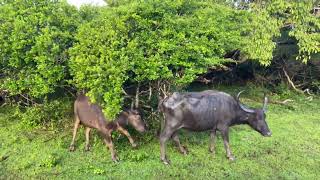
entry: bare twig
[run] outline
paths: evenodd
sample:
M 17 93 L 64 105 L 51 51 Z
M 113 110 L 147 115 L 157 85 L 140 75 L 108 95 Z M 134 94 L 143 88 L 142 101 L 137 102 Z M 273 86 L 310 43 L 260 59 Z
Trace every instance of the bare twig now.
M 306 98 L 308 101 L 312 101 L 313 100 L 313 96 L 310 96 Z
M 124 89 L 122 87 L 122 92 L 127 96 L 131 96 L 129 95 L 128 95 Z
M 149 95 L 148 99 L 150 102 L 152 95 L 152 88 L 150 83 L 149 86 Z
M 26 96 L 22 94 L 18 94 L 26 100 L 29 101 L 34 105 L 40 105 L 34 101 Z M 28 104 L 27 103 L 27 105 L 28 105 Z
M 70 89 L 63 86 L 63 89 L 67 91 L 71 96 L 75 98 L 76 97 L 73 92 L 69 90 Z
M 299 87 L 300 87 L 310 84 L 310 82 L 304 82 L 300 84 L 297 84 L 294 86 Z M 304 91 L 305 91 L 305 90 L 304 89 Z M 308 89 L 308 91 L 309 91 L 309 90 Z
M 145 91 L 141 91 L 140 90 L 139 95 L 147 93 L 149 93 L 149 89 Z
M 309 89 L 308 88 L 306 89 L 302 92 L 306 92 L 308 95 L 312 96 L 312 94 L 311 94 Z
M 149 109 L 153 109 L 151 106 L 143 104 L 143 105 L 141 106 Z
M 163 98 L 166 98 L 167 96 L 165 92 L 165 90 L 163 90 L 163 89 L 160 85 L 159 90 L 160 88 L 160 93 L 161 91 L 164 96 Z
M 124 94 L 125 94 L 124 98 L 127 98 L 132 100 L 133 96 L 128 94 L 129 93 L 125 93 L 127 92 L 122 88 L 123 95 Z
M 139 82 L 136 89 L 135 102 L 135 108 L 138 108 L 139 106 L 139 92 L 140 88 L 140 84 Z
M 274 100 L 269 100 L 269 102 L 267 103 L 274 104 L 282 105 L 287 106 L 291 106 L 289 104 L 290 102 L 294 102 L 294 101 L 290 99 L 287 99 L 282 101 Z M 252 99 L 242 98 L 242 99 L 253 102 L 261 102 L 258 100 Z
M 279 101 L 275 100 L 268 102 L 270 103 L 284 105 L 288 105 L 288 103 L 293 102 L 294 102 L 294 101 L 290 99 L 287 99 L 283 101 Z
M 286 68 L 282 68 L 283 71 L 285 76 L 286 76 L 287 79 L 292 88 L 296 91 L 303 94 L 304 92 L 301 90 L 297 88 L 296 87 L 290 78 L 288 74 L 285 69 Z
M 161 81 L 157 81 L 157 86 L 158 92 L 157 90 L 158 94 L 158 95 L 157 99 L 158 97 L 158 101 L 160 101 L 162 97 L 161 96 L 160 82 Z
M 196 81 L 207 84 L 211 82 L 211 80 L 209 80 L 201 76 L 202 77 L 199 77 Z

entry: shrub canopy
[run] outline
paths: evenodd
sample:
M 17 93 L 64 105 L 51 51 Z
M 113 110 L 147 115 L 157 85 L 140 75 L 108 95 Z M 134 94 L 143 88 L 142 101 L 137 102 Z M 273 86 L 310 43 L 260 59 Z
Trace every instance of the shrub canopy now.
M 105 0 L 110 6 L 98 7 L 87 5 L 82 7 L 78 10 L 74 7 L 61 0 L 41 0 L 35 1 L 15 0 L 0 0 L 0 89 L 9 91 L 11 95 L 26 95 L 30 98 L 44 99 L 47 95 L 57 93 L 57 89 L 67 86 L 74 86 L 80 90 L 87 90 L 89 97 L 103 106 L 106 113 L 109 117 L 114 117 L 120 110 L 123 104 L 124 94 L 123 90 L 129 86 L 149 86 L 158 92 L 161 84 L 178 88 L 184 87 L 196 79 L 199 75 L 222 66 L 234 60 L 225 58 L 226 54 L 235 50 L 241 52 L 240 56 L 242 60 L 253 60 L 264 66 L 271 64 L 279 35 L 285 32 L 298 46 L 299 50 L 297 59 L 307 62 L 313 54 L 319 53 L 319 30 L 320 26 L 319 17 L 312 11 L 315 1 L 306 0 L 300 1 L 271 0 L 265 1 L 221 0 L 154 0 L 150 1 L 132 0 Z
M 1 71 L 0 88 L 10 91 L 11 95 L 20 94 L 27 94 L 33 97 L 42 97 L 49 93 L 55 92 L 56 88 L 64 85 L 67 78 L 68 80 L 68 70 L 66 61 L 69 59 L 67 51 L 73 44 L 75 40 L 74 36 L 76 32 L 79 21 L 77 10 L 65 2 L 43 0 L 33 1 L 17 0 L 13 1 L 7 0 L 0 0 L 0 65 Z
M 165 80 L 176 86 L 183 86 L 193 81 L 198 75 L 206 72 L 208 68 L 215 68 L 231 60 L 223 58 L 226 53 L 233 50 L 239 50 L 250 59 L 254 59 L 265 65 L 270 64 L 273 50 L 275 46 L 272 38 L 278 33 L 276 21 L 269 19 L 266 12 L 259 12 L 259 17 L 253 12 L 233 9 L 232 7 L 208 1 L 183 1 L 155 0 L 153 1 L 133 1 L 116 6 L 104 8 L 100 17 L 80 26 L 77 36 L 78 43 L 71 50 L 71 58 L 70 65 L 75 85 L 79 88 L 88 90 L 90 97 L 103 103 L 107 113 L 111 116 L 120 111 L 123 94 L 122 89 L 125 82 L 142 83 L 153 81 Z

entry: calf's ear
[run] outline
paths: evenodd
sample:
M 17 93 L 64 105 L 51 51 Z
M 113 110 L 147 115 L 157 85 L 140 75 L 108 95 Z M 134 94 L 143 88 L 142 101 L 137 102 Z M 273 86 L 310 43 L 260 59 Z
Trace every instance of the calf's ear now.
M 122 113 L 127 116 L 130 114 L 126 111 L 123 111 Z

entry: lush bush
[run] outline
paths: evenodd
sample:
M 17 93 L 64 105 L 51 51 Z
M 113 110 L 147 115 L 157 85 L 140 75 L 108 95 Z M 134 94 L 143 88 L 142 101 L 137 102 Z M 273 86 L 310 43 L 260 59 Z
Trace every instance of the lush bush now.
M 104 7 L 84 6 L 78 10 L 64 1 L 56 1 L 42 0 L 37 1 L 11 0 L 0 0 L 0 91 L 26 98 L 29 104 L 43 103 L 48 95 L 59 97 L 58 89 L 75 86 L 79 90 L 86 90 L 90 98 L 103 106 L 107 116 L 114 117 L 123 108 L 125 91 L 130 95 L 134 94 L 132 89 L 137 88 L 136 101 L 145 101 L 151 108 L 156 106 L 160 91 L 164 93 L 184 87 L 209 69 L 213 71 L 217 68 L 223 67 L 226 63 L 235 62 L 233 58 L 225 58 L 226 54 L 235 50 L 240 53 L 240 60 L 253 60 L 264 66 L 269 65 L 274 57 L 275 42 L 283 29 L 289 32 L 290 39 L 299 46 L 297 59 L 301 59 L 305 62 L 314 54 L 319 53 L 319 18 L 310 12 L 315 1 L 287 1 L 281 0 L 263 1 L 243 1 L 239 4 L 231 3 L 240 1 L 206 0 L 181 0 L 177 1 L 163 0 L 144 1 L 136 0 L 107 0 L 109 6 Z M 36 115 L 41 109 L 32 109 Z
M 316 2 L 318 1 L 310 0 L 292 1 L 294 0 L 287 1 L 281 0 L 277 0 L 268 4 L 267 9 L 271 15 L 279 20 L 282 26 L 286 26 L 291 25 L 291 30 L 289 34 L 291 38 L 295 39 L 299 48 L 299 54 L 297 57 L 298 60 L 301 60 L 306 63 L 311 57 L 313 55 L 320 52 L 320 19 L 313 12 L 313 8 L 317 5 Z
M 104 105 L 107 114 L 112 117 L 120 110 L 123 97 L 122 90 L 125 83 L 136 83 L 148 84 L 148 82 L 161 82 L 165 81 L 172 86 L 183 86 L 193 81 L 198 75 L 206 72 L 208 68 L 218 67 L 231 60 L 223 58 L 226 53 L 233 50 L 241 50 L 245 57 L 257 60 L 262 64 L 267 65 L 271 62 L 274 45 L 272 41 L 273 36 L 277 35 L 276 22 L 268 18 L 268 13 L 258 12 L 261 16 L 257 17 L 255 12 L 236 10 L 228 6 L 208 1 L 162 1 L 158 0 L 143 2 L 135 1 L 127 2 L 115 7 L 108 7 L 103 9 L 100 17 L 81 26 L 76 37 L 79 42 L 71 50 L 71 60 L 70 65 L 75 85 L 81 89 L 87 89 L 90 97 Z
M 320 33 L 319 35 L 320 27 L 320 22 L 319 15 L 315 14 L 313 8 L 319 6 L 319 1 L 315 0 L 276 0 L 256 1 L 248 0 L 250 1 L 234 0 L 235 4 L 237 8 L 240 8 L 258 12 L 262 11 L 268 14 L 268 16 L 278 21 L 278 29 L 285 31 L 289 30 L 290 38 L 294 40 L 299 48 L 299 52 L 295 59 L 301 60 L 306 63 L 313 55 L 320 52 Z M 268 35 L 269 33 L 267 32 L 264 34 Z M 262 17 L 263 19 L 266 17 Z
M 48 101 L 46 101 L 42 104 L 35 105 L 31 107 L 17 107 L 15 112 L 12 118 L 19 119 L 24 127 L 56 127 L 63 124 L 63 123 L 65 119 L 69 119 L 72 115 L 73 112 L 72 105 L 71 101 L 65 98 L 61 98 L 59 99 Z
M 26 94 L 32 97 L 40 98 L 50 93 L 55 92 L 56 88 L 65 85 L 68 78 L 68 68 L 66 63 L 69 58 L 67 51 L 73 44 L 75 40 L 74 35 L 76 33 L 79 20 L 79 16 L 77 10 L 73 7 L 69 5 L 64 1 L 50 1 L 46 0 L 30 1 L 19 0 L 15 1 L 7 0 L 0 0 L 0 54 L 1 64 L 0 89 L 4 89 L 9 91 L 11 95 L 22 94 Z

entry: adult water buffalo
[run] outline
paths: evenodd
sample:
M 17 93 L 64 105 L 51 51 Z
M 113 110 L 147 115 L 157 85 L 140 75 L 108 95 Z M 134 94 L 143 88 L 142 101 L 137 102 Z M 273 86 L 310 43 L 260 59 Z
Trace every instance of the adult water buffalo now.
M 266 116 L 265 114 L 267 103 L 267 98 L 265 97 L 262 109 L 257 109 L 249 108 L 242 104 L 239 100 L 240 93 L 235 97 L 223 92 L 208 90 L 201 92 L 180 93 L 176 92 L 162 100 L 159 104 L 159 110 L 164 113 L 165 121 L 164 128 L 160 135 L 160 143 L 161 159 L 165 164 L 169 164 L 169 160 L 166 156 L 166 141 L 171 137 L 178 147 L 181 153 L 187 154 L 186 150 L 180 143 L 177 131 L 178 129 L 183 128 L 193 131 L 203 131 L 210 130 L 210 143 L 209 150 L 214 153 L 215 148 L 214 143 L 217 130 L 221 132 L 227 156 L 231 161 L 235 159 L 231 152 L 229 144 L 229 127 L 238 124 L 247 124 L 264 136 L 271 136 L 271 133 L 265 120 Z
M 129 140 L 133 147 L 137 147 L 127 130 L 123 128 L 129 124 L 131 125 L 140 132 L 144 132 L 146 130 L 145 126 L 146 127 L 139 114 L 137 110 L 132 110 L 122 111 L 119 115 L 117 119 L 113 121 L 107 121 L 104 115 L 100 106 L 96 104 L 91 103 L 88 97 L 82 94 L 80 94 L 77 98 L 74 104 L 75 124 L 74 126 L 73 137 L 69 150 L 74 152 L 75 146 L 74 146 L 77 130 L 80 124 L 86 127 L 85 133 L 86 139 L 85 150 L 89 151 L 89 136 L 91 128 L 97 129 L 102 136 L 105 143 L 109 148 L 111 152 L 111 157 L 113 161 L 118 161 L 118 158 L 114 149 L 111 136 L 111 132 L 116 130 L 123 134 L 127 136 Z

